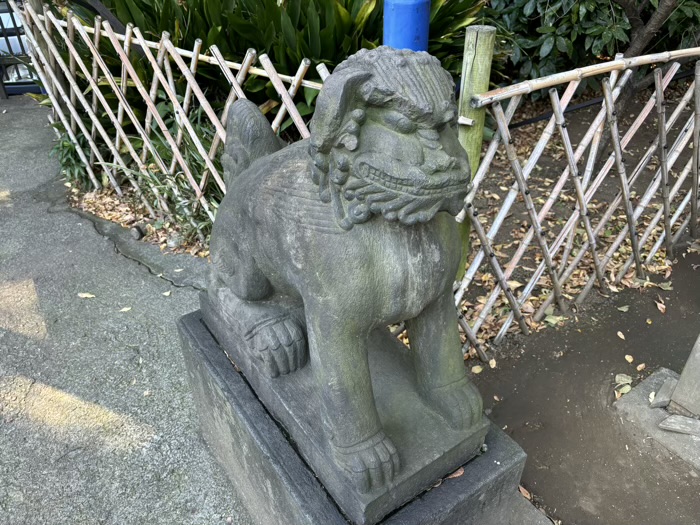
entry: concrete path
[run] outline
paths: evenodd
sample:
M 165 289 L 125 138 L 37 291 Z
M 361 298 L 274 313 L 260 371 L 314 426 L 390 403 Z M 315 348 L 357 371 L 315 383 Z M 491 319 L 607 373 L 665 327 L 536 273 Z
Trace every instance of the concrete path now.
M 47 158 L 54 136 L 46 121 L 46 111 L 27 99 L 15 98 L 0 102 L 0 525 L 41 524 L 207 524 L 249 523 L 221 469 L 215 463 L 197 433 L 197 418 L 188 386 L 174 320 L 199 306 L 195 288 L 175 286 L 146 267 L 117 253 L 114 242 L 100 234 L 92 222 L 66 210 L 63 184 L 50 182 L 58 176 L 57 161 Z M 95 298 L 79 298 L 80 293 L 91 293 Z

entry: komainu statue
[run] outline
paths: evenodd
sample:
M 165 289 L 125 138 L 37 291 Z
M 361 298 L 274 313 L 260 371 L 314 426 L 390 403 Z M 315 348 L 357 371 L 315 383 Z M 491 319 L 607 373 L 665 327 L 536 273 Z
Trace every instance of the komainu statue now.
M 218 210 L 211 241 L 212 276 L 206 300 L 228 329 L 238 335 L 255 367 L 243 372 L 266 375 L 267 389 L 287 389 L 305 372 L 313 383 L 312 391 L 320 400 L 315 419 L 324 437 L 329 461 L 361 495 L 390 488 L 404 467 L 404 458 L 378 414 L 370 372 L 371 334 L 386 331 L 389 324 L 406 321 L 416 386 L 421 400 L 449 430 L 467 436 L 479 429 L 482 443 L 485 432 L 481 396 L 465 374 L 452 290 L 463 250 L 454 217 L 462 208 L 470 180 L 468 159 L 458 140 L 453 80 L 436 59 L 425 53 L 382 48 L 361 51 L 340 64 L 323 85 L 311 124 L 311 138 L 285 147 L 255 105 L 243 99 L 233 104 L 228 115 L 226 148 L 223 160 L 228 191 Z

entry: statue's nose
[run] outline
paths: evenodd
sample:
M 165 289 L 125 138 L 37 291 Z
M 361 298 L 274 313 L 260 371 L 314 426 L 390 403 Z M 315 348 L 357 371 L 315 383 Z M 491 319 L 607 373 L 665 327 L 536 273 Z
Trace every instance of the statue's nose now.
M 424 162 L 422 166 L 423 171 L 428 174 L 432 174 L 451 170 L 456 168 L 459 160 L 449 155 L 441 148 L 439 149 L 426 149 L 424 152 Z

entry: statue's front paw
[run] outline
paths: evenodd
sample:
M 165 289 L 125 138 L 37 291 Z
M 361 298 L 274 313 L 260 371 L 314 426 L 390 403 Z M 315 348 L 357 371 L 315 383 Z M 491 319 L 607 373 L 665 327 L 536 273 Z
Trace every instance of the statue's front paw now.
M 293 372 L 301 368 L 305 365 L 307 358 L 306 344 L 303 332 L 298 323 L 288 317 L 283 317 L 277 319 L 269 320 L 256 327 L 248 334 L 248 338 L 254 352 L 261 357 L 270 376 L 275 377 Z
M 334 458 L 339 467 L 343 468 L 346 474 L 361 493 L 366 493 L 390 483 L 398 472 L 400 467 L 399 457 L 396 448 L 384 432 L 380 431 L 372 437 L 348 447 L 333 446 Z
M 445 418 L 452 427 L 459 430 L 471 428 L 475 424 L 479 422 L 483 416 L 483 400 L 477 388 L 467 377 L 453 383 L 426 391 L 426 397 L 433 408 Z

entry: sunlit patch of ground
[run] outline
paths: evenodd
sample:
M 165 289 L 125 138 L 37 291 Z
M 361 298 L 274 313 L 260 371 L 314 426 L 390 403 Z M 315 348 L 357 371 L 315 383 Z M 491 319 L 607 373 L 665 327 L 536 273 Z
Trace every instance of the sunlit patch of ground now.
M 94 403 L 85 401 L 69 393 L 23 376 L 12 376 L 0 377 L 0 422 L 33 427 L 38 431 L 68 442 L 85 444 L 85 446 L 98 446 L 111 451 L 126 452 L 143 447 L 154 438 L 155 431 L 151 426 L 142 424 L 131 417 L 111 410 Z
M 32 279 L 0 283 L 0 328 L 38 341 L 45 339 L 47 334 L 46 326 L 42 315 L 39 309 L 38 297 L 34 283 Z M 2 206 L 2 196 L 0 192 L 0 206 Z

